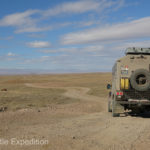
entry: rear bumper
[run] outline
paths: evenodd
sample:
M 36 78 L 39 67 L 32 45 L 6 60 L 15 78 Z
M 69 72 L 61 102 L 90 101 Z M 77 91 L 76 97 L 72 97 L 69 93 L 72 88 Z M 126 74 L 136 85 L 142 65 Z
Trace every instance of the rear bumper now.
M 144 100 L 146 99 L 141 100 L 133 99 L 128 99 L 128 101 L 117 101 L 117 103 L 122 104 L 136 105 L 150 105 L 150 100 Z

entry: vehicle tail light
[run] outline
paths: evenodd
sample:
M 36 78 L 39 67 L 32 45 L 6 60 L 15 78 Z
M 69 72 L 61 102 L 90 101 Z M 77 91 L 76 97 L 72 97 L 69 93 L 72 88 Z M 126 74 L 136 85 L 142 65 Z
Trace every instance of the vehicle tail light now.
M 116 95 L 119 96 L 123 96 L 123 92 L 116 92 Z

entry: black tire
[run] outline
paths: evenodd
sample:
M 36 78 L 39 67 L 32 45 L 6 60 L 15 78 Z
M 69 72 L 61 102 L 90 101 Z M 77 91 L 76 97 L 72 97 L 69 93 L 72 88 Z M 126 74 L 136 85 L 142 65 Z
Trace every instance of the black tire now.
M 132 113 L 137 114 L 145 113 L 147 111 L 143 108 L 134 108 L 133 110 L 132 108 Z
M 133 88 L 138 91 L 147 91 L 150 87 L 150 72 L 144 69 L 139 69 L 135 71 L 134 71 L 131 76 L 130 78 L 130 82 L 132 87 Z M 142 81 L 139 80 L 142 79 Z

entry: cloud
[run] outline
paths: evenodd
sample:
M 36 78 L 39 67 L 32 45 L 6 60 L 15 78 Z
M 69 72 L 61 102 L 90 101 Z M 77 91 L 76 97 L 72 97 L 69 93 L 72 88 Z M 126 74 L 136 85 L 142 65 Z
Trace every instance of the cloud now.
M 97 42 L 111 41 L 122 40 L 134 39 L 146 37 L 150 37 L 150 32 L 149 28 L 150 24 L 150 17 L 145 17 L 147 18 L 144 18 L 136 20 L 129 22 L 116 24 L 103 27 L 99 27 L 92 29 L 87 30 L 80 32 L 71 33 L 64 35 L 61 39 L 61 43 L 64 44 L 83 44 Z
M 27 43 L 28 46 L 32 48 L 47 48 L 51 47 L 51 43 L 46 41 L 33 41 L 35 42 L 31 42 Z
M 6 16 L 0 20 L 0 26 L 18 26 L 26 24 L 27 25 L 33 24 L 33 20 L 29 17 L 32 15 L 38 12 L 37 10 L 28 10 L 26 11 L 21 13 L 17 13 L 11 14 Z
M 83 27 L 87 27 L 92 25 L 95 24 L 99 23 L 99 21 L 95 21 L 91 20 L 89 21 L 83 21 L 76 23 L 76 26 Z
M 66 72 L 72 70 L 70 69 L 75 69 L 85 71 L 111 71 L 111 69 L 116 60 L 121 57 L 124 56 L 124 53 L 127 47 L 148 47 L 150 42 L 150 40 L 141 41 L 127 42 L 123 41 L 119 42 L 107 43 L 100 44 L 84 45 L 75 47 L 71 47 L 51 49 L 47 49 L 39 50 L 44 53 L 46 53 L 44 55 L 37 58 L 31 59 L 31 61 L 25 62 L 29 64 L 34 64 L 38 65 L 43 64 L 45 68 L 57 68 L 61 73 L 62 68 L 66 68 Z M 50 54 L 52 53 L 57 53 L 55 54 Z
M 81 53 L 94 52 L 102 52 L 100 51 L 104 50 L 104 45 L 89 45 L 91 46 L 78 47 L 74 47 L 62 48 L 52 49 L 48 49 L 38 50 L 39 52 L 48 53 L 62 53 L 60 52 L 65 53 L 74 53 L 72 54 L 77 53 L 80 55 Z
M 40 56 L 42 57 L 38 60 L 41 62 L 44 62 L 49 60 L 50 58 L 50 56 Z
M 10 52 L 6 53 L 8 54 L 0 55 L 0 61 L 4 62 L 5 61 L 14 61 L 18 59 L 19 58 L 21 57 L 18 57 L 18 55 L 14 53 Z
M 113 7 L 115 7 L 115 9 L 117 9 L 123 6 L 124 2 L 124 0 L 114 0 L 116 1 L 108 0 L 99 0 L 101 1 L 95 0 L 79 0 L 81 1 L 69 2 L 60 4 L 57 6 L 48 10 L 43 13 L 44 16 L 55 16 L 61 14 L 78 14 L 87 12 L 92 11 L 96 11 L 100 12 L 104 10 L 105 9 Z
M 38 15 L 39 16 L 41 11 L 39 10 L 26 10 L 28 11 L 16 13 L 8 15 L 4 17 L 0 20 L 0 26 L 11 26 L 16 28 L 15 33 L 32 32 L 38 32 L 50 30 L 51 28 L 50 26 L 42 27 L 38 27 L 37 24 L 40 20 L 38 18 L 34 17 L 34 15 Z
M 28 33 L 33 32 L 38 32 L 51 30 L 53 28 L 51 26 L 45 27 L 39 27 L 33 26 L 29 26 L 27 27 L 19 27 L 15 32 L 15 33 L 19 33 L 30 32 Z
M 87 46 L 87 45 L 75 47 L 60 48 L 52 49 L 48 49 L 38 50 L 38 51 L 46 54 L 51 56 L 51 61 L 52 59 L 56 60 L 57 58 L 57 62 L 60 62 L 62 59 L 62 56 L 66 56 L 66 59 L 68 60 L 62 60 L 64 61 L 70 63 L 70 64 L 78 62 L 79 63 L 84 59 L 86 64 L 87 59 L 88 60 L 92 61 L 96 61 L 96 59 L 100 59 L 97 57 L 102 57 L 102 61 L 103 59 L 105 64 L 106 62 L 105 58 L 106 59 L 107 57 L 107 61 L 112 63 L 113 64 L 117 58 L 124 56 L 124 55 L 126 48 L 131 47 L 149 47 L 150 40 L 147 40 L 143 41 L 136 41 L 128 42 L 122 41 L 118 43 L 118 42 L 109 43 L 98 44 L 94 44 Z M 56 55 L 52 54 L 54 53 L 58 54 Z M 98 58 L 95 58 L 96 57 Z
M 73 53 L 78 51 L 80 49 L 76 47 L 70 47 L 68 48 L 63 48 L 49 49 L 44 49 L 38 50 L 39 52 L 46 53 L 62 53 L 60 52 L 67 53 Z
M 12 57 L 12 56 L 16 56 L 17 55 L 11 52 L 10 51 L 7 55 L 7 56 Z
M 118 51 L 123 51 L 123 49 L 125 53 L 125 49 L 129 47 L 136 47 L 149 48 L 150 46 L 150 40 L 146 40 L 144 41 L 138 41 L 126 42 L 122 42 L 118 44 L 119 43 L 115 43 L 113 47 L 112 46 L 111 51 L 116 53 Z
M 43 13 L 44 16 L 54 16 L 64 13 L 83 13 L 85 12 L 94 10 L 94 11 L 98 9 L 100 5 L 100 3 L 96 1 L 91 1 L 87 0 L 86 2 L 85 0 L 83 1 L 69 2 L 61 4 L 55 7 L 48 10 Z
M 124 2 L 124 0 L 81 0 L 77 0 L 79 1 L 61 3 L 54 7 L 46 10 L 27 10 L 23 12 L 14 13 L 3 17 L 4 18 L 0 19 L 0 27 L 4 26 L 11 26 L 16 28 L 15 33 L 34 32 L 38 32 L 51 30 L 52 29 L 56 27 L 54 26 L 48 26 L 50 25 L 41 26 L 42 23 L 43 25 L 43 21 L 48 19 L 54 16 L 56 17 L 62 15 L 68 15 L 85 13 L 90 12 L 99 12 L 99 13 L 103 11 L 103 15 L 105 9 L 111 9 L 109 10 L 117 9 L 123 6 Z M 88 22 L 84 25 L 88 26 L 92 25 L 92 22 Z M 40 23 L 40 27 L 39 25 Z
M 30 64 L 39 63 L 46 62 L 51 60 L 51 56 L 41 56 L 37 58 L 26 59 L 23 63 L 24 64 Z

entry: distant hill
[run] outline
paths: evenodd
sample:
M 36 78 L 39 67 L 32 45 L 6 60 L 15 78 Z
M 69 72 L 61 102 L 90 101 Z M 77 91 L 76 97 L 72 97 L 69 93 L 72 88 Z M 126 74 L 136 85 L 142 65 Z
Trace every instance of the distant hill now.
M 0 75 L 16 75 L 29 74 L 38 74 L 49 73 L 51 73 L 46 70 L 39 70 L 25 69 L 0 69 Z
M 46 70 L 42 69 L 44 70 L 40 69 L 39 70 L 37 69 L 0 69 L 0 75 L 16 75 L 31 74 L 54 74 L 58 73 L 56 74 L 67 73 L 91 73 L 87 71 L 75 70 L 76 69 L 72 70 L 74 69 L 70 70 Z M 93 72 L 102 72 L 100 71 L 94 71 L 93 69 Z

